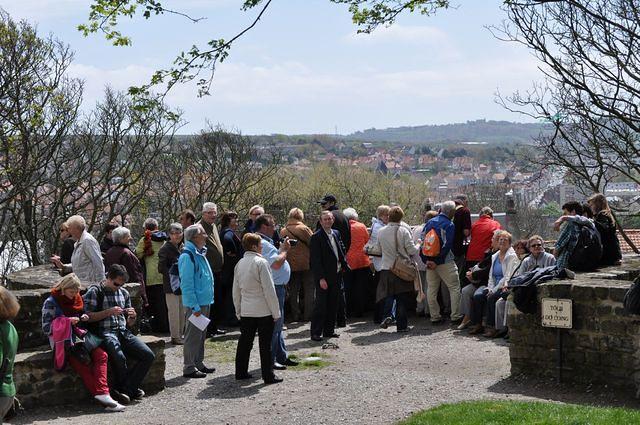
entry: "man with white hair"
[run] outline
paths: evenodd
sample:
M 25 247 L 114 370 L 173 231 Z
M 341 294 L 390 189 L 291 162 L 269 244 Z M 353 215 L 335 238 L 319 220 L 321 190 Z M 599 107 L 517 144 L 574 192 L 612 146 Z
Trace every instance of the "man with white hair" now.
M 423 239 L 433 228 L 438 236 L 440 244 L 439 255 L 431 257 L 421 255 L 427 266 L 427 299 L 432 323 L 441 323 L 443 319 L 440 314 L 440 308 L 437 299 L 441 281 L 446 285 L 449 290 L 451 302 L 451 324 L 458 324 L 462 319 L 460 312 L 460 282 L 452 248 L 454 240 L 455 226 L 451 220 L 454 216 L 457 207 L 453 201 L 447 201 L 441 204 L 440 213 L 426 223 L 423 232 Z
M 217 227 L 215 223 L 218 213 L 217 205 L 212 202 L 204 202 L 202 210 L 202 219 L 198 222 L 204 229 L 208 236 L 206 242 L 206 257 L 213 272 L 215 281 L 221 282 L 221 275 L 224 259 L 224 255 L 222 245 Z M 214 285 L 214 295 L 217 305 L 212 306 L 211 322 L 209 326 L 208 331 L 211 336 L 225 334 L 226 332 L 217 328 L 223 318 L 224 307 L 219 303 L 223 303 L 223 297 L 220 292 L 222 288 L 221 285 Z
M 99 243 L 86 229 L 86 221 L 82 216 L 74 215 L 68 219 L 65 223 L 71 238 L 76 241 L 70 264 L 62 264 L 58 256 L 53 256 L 50 260 L 54 265 L 60 269 L 62 274 L 67 274 L 73 272 L 85 284 L 98 283 L 105 279 L 105 271 Z

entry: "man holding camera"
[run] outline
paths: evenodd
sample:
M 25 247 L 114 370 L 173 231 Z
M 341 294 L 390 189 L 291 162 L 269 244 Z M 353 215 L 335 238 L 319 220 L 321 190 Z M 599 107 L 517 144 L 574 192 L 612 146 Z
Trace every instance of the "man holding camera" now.
M 284 370 L 288 366 L 296 366 L 298 363 L 288 358 L 283 332 L 284 314 L 284 304 L 286 292 L 285 286 L 289 281 L 291 273 L 290 265 L 287 261 L 287 254 L 291 246 L 288 238 L 285 238 L 280 244 L 280 249 L 275 247 L 273 239 L 269 236 L 274 234 L 275 226 L 275 221 L 273 216 L 269 214 L 262 214 L 255 221 L 255 226 L 256 232 L 262 237 L 262 256 L 268 261 L 277 294 L 281 316 L 275 324 L 272 340 L 272 356 L 275 370 Z

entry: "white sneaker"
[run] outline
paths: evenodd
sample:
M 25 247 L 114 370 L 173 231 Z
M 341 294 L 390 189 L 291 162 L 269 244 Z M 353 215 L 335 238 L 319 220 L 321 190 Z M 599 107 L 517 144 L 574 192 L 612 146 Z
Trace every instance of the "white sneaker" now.
M 114 400 L 109 394 L 100 394 L 102 395 L 97 395 L 93 397 L 104 406 L 107 407 L 115 407 L 119 405 L 119 403 Z
M 113 412 L 120 412 L 124 411 L 126 407 L 120 404 L 115 405 L 117 406 L 109 406 L 105 408 L 106 411 Z

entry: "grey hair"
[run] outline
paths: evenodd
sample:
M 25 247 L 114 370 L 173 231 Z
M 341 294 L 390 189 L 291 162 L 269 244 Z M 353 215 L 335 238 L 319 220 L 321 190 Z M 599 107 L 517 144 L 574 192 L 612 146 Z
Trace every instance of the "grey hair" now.
M 359 220 L 358 219 L 358 214 L 354 208 L 347 208 L 343 210 L 343 213 L 347 219 Z
M 207 212 L 212 210 L 216 210 L 217 212 L 217 205 L 213 202 L 206 202 L 203 204 L 202 211 L 203 212 Z
M 120 226 L 122 227 L 118 227 L 112 231 L 112 239 L 114 243 L 118 243 L 124 238 L 128 235 L 130 235 L 130 231 L 128 228 L 124 227 Z
M 493 211 L 490 207 L 486 206 L 480 210 L 480 214 L 481 216 L 484 215 L 488 216 L 493 217 Z
M 455 202 L 450 200 L 442 203 L 440 208 L 442 213 L 448 216 L 450 216 L 453 211 L 455 211 L 456 207 Z
M 169 233 L 175 232 L 179 232 L 182 233 L 183 231 L 183 227 L 181 223 L 175 222 L 173 223 L 171 223 L 168 230 L 169 230 Z
M 201 224 L 195 224 L 190 226 L 185 230 L 184 231 L 184 237 L 185 241 L 189 241 L 193 240 L 193 238 L 199 234 L 207 232 L 204 229 Z
M 84 218 L 82 216 L 78 215 L 73 215 L 67 219 L 65 223 L 67 227 L 74 226 L 80 228 L 84 230 L 86 229 L 86 222 Z
M 158 227 L 158 222 L 156 219 L 152 218 L 147 218 L 144 222 L 143 227 L 144 225 L 145 230 L 156 230 Z

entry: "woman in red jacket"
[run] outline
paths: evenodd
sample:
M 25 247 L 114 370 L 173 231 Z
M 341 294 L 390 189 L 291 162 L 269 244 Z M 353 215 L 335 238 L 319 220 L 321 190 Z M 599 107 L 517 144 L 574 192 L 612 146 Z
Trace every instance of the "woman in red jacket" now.
M 349 266 L 351 270 L 345 277 L 345 289 L 347 301 L 347 309 L 351 316 L 356 317 L 363 317 L 367 300 L 367 289 L 372 283 L 372 275 L 369 256 L 365 252 L 364 248 L 369 240 L 369 234 L 365 225 L 358 221 L 358 214 L 354 208 L 346 208 L 343 213 L 349 222 L 351 233 L 351 244 L 347 252 L 346 257 Z

